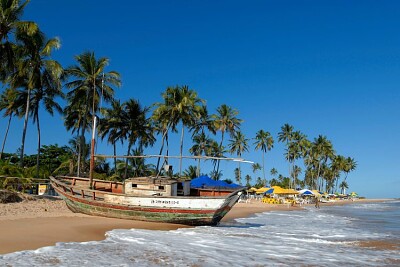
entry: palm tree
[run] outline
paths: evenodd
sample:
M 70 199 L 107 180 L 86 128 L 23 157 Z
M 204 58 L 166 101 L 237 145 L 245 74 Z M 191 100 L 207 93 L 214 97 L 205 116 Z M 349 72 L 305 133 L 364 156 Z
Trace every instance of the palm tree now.
M 347 180 L 348 173 L 356 169 L 357 165 L 357 163 L 354 158 L 348 157 L 347 157 L 346 161 L 345 159 L 344 167 L 343 169 L 346 174 L 344 182 L 345 181 Z
M 116 143 L 119 139 L 117 135 L 118 127 L 121 123 L 122 106 L 119 100 L 112 100 L 110 108 L 101 108 L 101 112 L 104 117 L 99 125 L 99 134 L 102 140 L 108 135 L 108 142 L 113 145 L 114 163 L 114 171 L 117 175 L 117 160 Z
M 293 168 L 292 174 L 293 174 L 294 185 L 294 189 L 296 189 L 296 187 L 295 187 L 297 183 L 298 177 L 301 173 L 302 171 L 300 167 L 296 165 Z
M 341 188 L 341 194 L 345 194 L 345 190 L 349 188 L 348 185 L 349 184 L 345 181 L 342 181 L 340 185 L 339 186 L 340 190 Z
M 259 163 L 255 163 L 250 166 L 252 166 L 252 170 L 255 175 L 257 171 L 262 169 L 261 165 Z M 264 178 L 263 180 L 265 180 Z
M 164 102 L 155 104 L 156 108 L 155 113 L 153 117 L 154 118 L 162 122 L 166 122 L 166 125 L 163 125 L 164 131 L 163 139 L 165 137 L 169 129 L 176 130 L 176 127 L 181 121 L 182 125 L 180 145 L 180 168 L 179 175 L 181 175 L 182 171 L 183 142 L 184 138 L 184 130 L 185 126 L 193 126 L 195 119 L 199 117 L 199 105 L 204 104 L 204 100 L 200 99 L 195 91 L 190 89 L 187 85 L 183 86 L 168 87 L 162 96 L 163 96 Z
M 290 125 L 286 123 L 281 128 L 281 132 L 278 133 L 278 141 L 286 144 L 286 150 L 290 149 L 289 148 L 289 146 L 293 138 L 293 126 Z M 290 163 L 289 161 L 289 176 L 291 176 Z
M 197 167 L 192 165 L 190 165 L 183 173 L 185 177 L 192 179 L 193 179 L 199 176 Z
M 236 116 L 238 115 L 238 111 L 224 104 L 223 104 L 217 108 L 217 114 L 214 114 L 211 116 L 214 121 L 214 125 L 216 130 L 221 132 L 221 141 L 219 145 L 222 152 L 224 137 L 225 132 L 229 133 L 231 137 L 238 131 L 240 130 L 240 126 L 242 122 L 242 120 L 237 118 Z M 219 170 L 219 165 L 220 161 L 217 162 L 217 167 L 216 172 L 220 171 Z
M 209 147 L 206 153 L 207 157 L 208 156 L 219 158 L 223 157 L 224 153 L 225 153 L 225 149 L 222 145 L 222 148 L 215 140 L 211 140 Z M 217 172 L 217 168 L 219 161 L 218 159 L 214 159 L 212 160 L 213 166 L 213 170 L 211 176 L 214 180 L 219 180 L 219 177 L 221 177 L 221 174 L 219 170 Z
M 85 132 L 87 128 L 87 124 L 99 109 L 100 99 L 103 98 L 106 103 L 110 102 L 114 96 L 114 91 L 113 86 L 119 87 L 121 83 L 120 76 L 116 71 L 104 72 L 105 69 L 109 62 L 108 58 L 102 58 L 96 59 L 94 52 L 84 52 L 84 53 L 74 57 L 78 64 L 68 67 L 65 71 L 67 77 L 72 79 L 64 85 L 70 90 L 67 94 L 68 103 L 65 111 L 72 110 L 79 111 L 75 122 L 80 122 L 77 124 L 70 125 L 66 127 L 73 127 L 81 131 L 80 138 L 78 160 L 78 168 L 77 175 L 80 176 L 80 156 L 82 148 L 82 145 L 85 141 Z M 90 111 L 90 104 L 91 106 L 91 114 Z
M 3 117 L 8 117 L 8 122 L 0 154 L 0 159 L 1 161 L 4 150 L 5 145 L 11 123 L 12 117 L 15 115 L 19 116 L 18 115 L 18 108 L 16 104 L 17 92 L 16 90 L 12 90 L 11 88 L 7 88 L 0 96 L 0 111 L 4 111 Z
M 152 164 L 146 164 L 145 159 L 146 161 L 146 159 L 142 157 L 137 157 L 139 158 L 132 158 L 129 160 L 132 166 L 133 173 L 131 174 L 135 176 L 135 177 L 146 176 L 150 175 L 155 172 L 154 171 L 154 165 Z M 143 150 L 142 146 L 132 150 L 134 156 L 139 156 L 143 155 Z
M 206 136 L 204 132 L 193 136 L 192 140 L 194 144 L 189 150 L 191 154 L 195 155 L 196 156 L 201 156 L 202 154 L 206 154 L 212 141 L 209 137 Z M 201 159 L 199 158 L 196 160 L 198 161 L 197 170 L 197 174 L 199 177 L 200 173 L 200 163 Z
M 323 165 L 326 165 L 327 161 L 329 158 L 333 158 L 334 154 L 332 143 L 328 140 L 326 136 L 319 135 L 318 138 L 314 139 L 314 144 L 313 144 L 317 158 L 318 164 L 318 168 L 316 178 L 318 180 L 321 174 L 321 170 Z
M 191 126 L 190 131 L 192 131 L 193 135 L 193 136 L 200 133 L 204 133 L 206 128 L 209 132 L 210 132 L 215 135 L 216 134 L 216 130 L 212 119 L 208 112 L 207 106 L 203 105 L 196 107 L 198 108 L 197 112 L 197 116 L 194 121 L 193 125 Z
M 276 178 L 276 176 L 278 173 L 277 169 L 276 168 L 272 168 L 270 171 L 271 176 L 274 178 Z
M 10 79 L 10 84 L 12 88 L 22 88 L 18 97 L 21 99 L 19 108 L 25 110 L 24 128 L 23 129 L 20 160 L 20 165 L 23 166 L 23 162 L 25 139 L 29 113 L 32 116 L 38 128 L 38 157 L 37 161 L 39 160 L 40 146 L 40 135 L 39 112 L 40 103 L 43 102 L 47 111 L 52 115 L 53 109 L 60 110 L 62 109 L 54 100 L 54 96 L 62 96 L 61 89 L 61 84 L 62 66 L 56 61 L 50 59 L 52 50 L 59 48 L 60 44 L 57 38 L 46 40 L 45 36 L 41 31 L 37 30 L 34 34 L 30 35 L 25 33 L 18 33 L 17 40 L 24 46 L 20 46 L 18 50 L 18 59 L 15 63 L 15 70 Z
M 150 108 L 142 107 L 138 101 L 134 99 L 130 99 L 122 104 L 122 111 L 120 115 L 116 129 L 115 138 L 121 140 L 123 143 L 123 139 L 128 141 L 127 157 L 125 164 L 125 178 L 127 178 L 128 164 L 128 159 L 132 146 L 138 142 L 140 148 L 146 147 L 149 145 L 153 145 L 155 141 L 153 134 L 153 130 L 151 126 L 150 121 L 146 116 L 146 115 Z
M 236 153 L 238 157 L 241 157 L 242 153 L 248 151 L 248 140 L 250 139 L 246 139 L 244 135 L 240 132 L 236 132 L 233 139 L 231 139 L 229 145 L 230 153 Z M 239 181 L 241 181 L 241 176 L 240 161 L 238 162 L 239 176 Z
M 299 131 L 296 131 L 292 133 L 291 140 L 288 145 L 285 155 L 288 162 L 292 164 L 292 166 L 290 169 L 290 175 L 292 178 L 293 183 L 292 184 L 293 188 L 296 188 L 296 182 L 297 178 L 294 174 L 295 166 L 295 161 L 301 157 L 304 152 L 303 151 L 302 144 L 305 139 L 306 141 L 306 136 Z
M 38 132 L 37 163 L 37 175 L 39 175 L 39 163 L 41 142 L 39 110 L 42 103 L 47 113 L 53 116 L 55 111 L 62 113 L 62 109 L 60 105 L 56 100 L 56 97 L 63 97 L 61 79 L 63 73 L 63 69 L 57 61 L 50 59 L 50 55 L 51 51 L 60 47 L 59 39 L 55 38 L 47 41 L 45 39 L 38 38 L 36 45 L 37 45 L 36 50 L 37 55 L 34 56 L 35 60 L 31 62 L 35 71 L 32 74 L 32 79 L 35 79 L 36 88 L 32 93 L 31 107 L 30 110 L 33 117 L 33 123 L 36 123 Z
M 266 132 L 262 130 L 259 130 L 257 133 L 255 138 L 253 138 L 257 141 L 253 144 L 255 145 L 255 150 L 257 150 L 261 149 L 263 153 L 262 154 L 263 167 L 262 165 L 263 172 L 263 178 L 266 179 L 265 176 L 265 156 L 264 156 L 268 149 L 269 152 L 273 147 L 274 142 L 273 138 L 269 132 Z
M 247 174 L 245 177 L 246 183 L 246 185 L 249 189 L 251 187 L 250 183 L 251 179 L 252 179 L 250 175 Z
M 0 81 L 4 82 L 7 78 L 7 76 L 15 70 L 15 63 L 18 59 L 16 48 L 17 48 L 18 38 L 20 34 L 23 34 L 31 36 L 37 32 L 38 28 L 36 23 L 29 21 L 21 21 L 24 9 L 29 2 L 30 1 L 10 0 L 0 0 Z
M 345 165 L 345 157 L 341 155 L 336 155 L 332 160 L 331 165 L 331 169 L 335 174 L 336 180 L 335 191 L 337 192 L 338 187 L 338 183 L 341 171 L 344 171 Z

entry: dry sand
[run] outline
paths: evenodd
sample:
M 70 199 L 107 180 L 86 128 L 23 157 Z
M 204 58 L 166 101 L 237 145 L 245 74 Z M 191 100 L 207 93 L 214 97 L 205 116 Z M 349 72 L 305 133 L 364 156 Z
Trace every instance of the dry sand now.
M 172 230 L 180 228 L 186 228 L 190 226 L 174 224 L 147 222 L 107 218 L 74 213 L 69 210 L 63 201 L 57 198 L 44 198 L 35 200 L 26 200 L 20 203 L 0 204 L 0 254 L 9 253 L 24 250 L 31 250 L 46 246 L 52 246 L 59 242 L 78 242 L 100 240 L 104 240 L 106 232 L 115 229 L 129 229 L 134 228 L 156 230 Z M 276 210 L 287 210 L 302 209 L 297 206 L 293 207 L 288 205 L 272 205 L 256 201 L 248 203 L 237 203 L 234 207 L 222 220 L 227 221 L 239 218 L 247 217 L 257 213 Z M 375 202 L 380 200 L 369 200 L 368 201 Z M 352 203 L 347 201 L 340 204 Z M 321 203 L 321 206 L 330 204 Z

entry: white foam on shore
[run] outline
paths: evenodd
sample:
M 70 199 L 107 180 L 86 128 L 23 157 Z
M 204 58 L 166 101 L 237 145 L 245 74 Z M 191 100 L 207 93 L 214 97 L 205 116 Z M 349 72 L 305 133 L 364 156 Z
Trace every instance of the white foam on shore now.
M 180 229 L 172 231 L 130 230 L 114 230 L 107 233 L 107 238 L 103 241 L 98 241 L 78 243 L 59 243 L 55 246 L 42 248 L 37 250 L 12 253 L 0 256 L 0 265 L 21 266 L 81 266 L 87 264 L 91 266 L 272 266 L 314 265 L 333 266 L 341 265 L 370 266 L 385 266 L 388 259 L 400 261 L 400 252 L 391 250 L 376 250 L 354 246 L 354 241 L 385 239 L 388 235 L 384 232 L 375 232 L 359 226 L 358 221 L 348 215 L 342 216 L 330 211 L 330 207 L 319 209 L 309 208 L 304 211 L 283 212 L 279 211 L 260 214 L 249 218 L 237 219 L 235 223 L 223 224 L 218 227 L 201 227 Z

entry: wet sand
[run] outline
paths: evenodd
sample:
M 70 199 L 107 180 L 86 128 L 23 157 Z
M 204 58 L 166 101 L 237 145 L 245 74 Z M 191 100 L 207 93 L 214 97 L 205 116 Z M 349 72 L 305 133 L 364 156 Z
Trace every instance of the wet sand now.
M 107 218 L 87 215 L 71 212 L 62 200 L 55 198 L 44 198 L 35 200 L 26 200 L 20 203 L 4 204 L 0 204 L 0 254 L 4 254 L 24 250 L 28 250 L 37 249 L 46 246 L 52 246 L 59 242 L 78 242 L 104 240 L 106 232 L 115 229 L 132 229 L 130 228 L 157 230 L 172 230 L 180 228 L 186 228 L 190 226 L 176 224 L 147 222 Z M 278 210 L 295 210 L 303 208 L 298 206 L 265 204 L 259 201 L 253 201 L 248 203 L 237 203 L 231 211 L 224 217 L 222 221 L 227 221 L 250 216 L 256 213 Z M 321 203 L 321 208 L 325 205 L 333 205 L 355 203 L 350 201 L 342 201 L 344 202 L 325 203 Z M 385 200 L 358 200 L 365 201 L 376 202 Z

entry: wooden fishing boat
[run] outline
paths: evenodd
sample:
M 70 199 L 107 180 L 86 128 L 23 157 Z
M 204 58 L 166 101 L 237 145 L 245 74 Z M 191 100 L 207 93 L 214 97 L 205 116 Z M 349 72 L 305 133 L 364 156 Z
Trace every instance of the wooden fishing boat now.
M 127 179 L 123 182 L 106 181 L 77 177 L 60 176 L 56 177 L 50 177 L 51 184 L 54 189 L 65 201 L 71 211 L 92 215 L 116 218 L 158 222 L 162 222 L 175 223 L 189 225 L 217 225 L 220 221 L 231 209 L 239 199 L 242 192 L 243 188 L 230 190 L 224 189 L 224 194 L 218 194 L 218 190 L 213 190 L 213 195 L 202 195 L 190 188 L 190 181 L 186 180 L 179 180 L 166 177 L 140 177 Z

